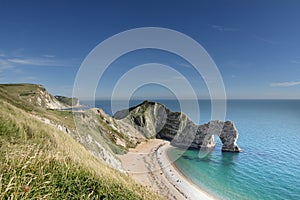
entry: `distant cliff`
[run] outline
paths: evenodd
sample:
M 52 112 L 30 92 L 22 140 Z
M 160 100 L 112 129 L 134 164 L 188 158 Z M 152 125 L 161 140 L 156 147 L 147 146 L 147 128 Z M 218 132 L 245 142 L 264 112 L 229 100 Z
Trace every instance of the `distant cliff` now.
M 223 143 L 222 151 L 236 152 L 240 152 L 240 149 L 236 143 L 238 136 L 238 132 L 233 122 L 229 121 L 224 122 L 217 120 L 210 121 L 209 123 L 202 125 L 195 125 L 184 113 L 178 112 L 173 112 L 160 103 L 146 101 L 139 105 L 134 107 L 133 107 L 128 110 L 123 110 L 115 113 L 114 118 L 124 122 L 130 124 L 142 133 L 147 138 L 162 138 L 171 141 L 172 145 L 180 147 L 200 149 L 210 149 L 214 147 L 216 143 L 215 143 L 213 135 L 218 135 Z
M 67 106 L 72 106 L 76 107 L 80 106 L 79 99 L 74 97 L 72 98 L 67 97 L 63 96 L 54 96 L 57 100 Z
M 29 103 L 30 106 L 36 106 L 41 108 L 52 109 L 62 109 L 68 107 L 72 107 L 72 102 L 76 103 L 74 105 L 78 106 L 80 101 L 76 98 L 69 98 L 61 96 L 57 96 L 55 97 L 50 94 L 42 85 L 32 84 L 0 84 L 0 94 L 6 94 L 2 96 L 2 97 L 7 99 L 14 104 L 16 104 L 21 103 L 19 104 Z

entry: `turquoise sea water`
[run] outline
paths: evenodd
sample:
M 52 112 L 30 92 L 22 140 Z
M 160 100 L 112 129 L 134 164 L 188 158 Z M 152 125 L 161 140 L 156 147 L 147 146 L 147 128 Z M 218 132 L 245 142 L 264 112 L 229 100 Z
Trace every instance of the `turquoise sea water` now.
M 243 153 L 222 153 L 220 140 L 214 150 L 204 158 L 200 158 L 198 151 L 189 150 L 184 152 L 178 149 L 173 150 L 168 152 L 171 159 L 179 155 L 183 154 L 174 164 L 179 168 L 182 173 L 203 189 L 221 199 L 239 200 L 248 199 L 289 199 L 300 200 L 300 101 L 296 100 L 230 100 L 227 105 L 227 114 L 226 118 L 234 121 L 239 132 L 238 145 L 243 149 Z M 210 120 L 210 101 L 199 101 L 201 112 L 201 122 L 206 122 Z M 177 101 L 172 101 L 160 100 L 166 105 L 173 110 L 179 110 L 179 105 Z M 109 110 L 109 102 L 103 101 L 95 104 L 103 109 L 107 112 L 111 114 Z M 191 110 L 188 115 L 193 119 L 193 111 Z M 138 101 L 132 101 L 131 106 L 140 102 Z

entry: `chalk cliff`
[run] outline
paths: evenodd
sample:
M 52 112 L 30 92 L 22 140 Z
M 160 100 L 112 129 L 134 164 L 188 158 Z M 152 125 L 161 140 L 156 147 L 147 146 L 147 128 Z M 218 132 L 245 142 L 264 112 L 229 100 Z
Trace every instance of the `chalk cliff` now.
M 77 98 L 70 98 L 59 96 L 55 97 L 50 94 L 42 85 L 32 84 L 1 84 L 0 87 L 0 97 L 8 100 L 14 104 L 19 104 L 24 106 L 22 107 L 25 107 L 29 105 L 32 107 L 36 107 L 46 109 L 53 109 L 57 110 L 71 107 L 72 105 L 72 100 L 75 104 L 73 105 L 79 106 L 79 102 Z

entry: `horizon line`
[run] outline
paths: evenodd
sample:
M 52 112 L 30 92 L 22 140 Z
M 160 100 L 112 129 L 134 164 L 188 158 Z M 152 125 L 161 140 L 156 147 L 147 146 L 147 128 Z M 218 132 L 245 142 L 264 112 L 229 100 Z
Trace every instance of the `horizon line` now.
M 225 99 L 213 99 L 213 100 L 233 100 L 300 100 L 300 98 L 229 98 Z M 130 100 L 128 101 L 137 100 L 141 100 L 146 101 L 146 100 L 150 101 L 159 100 L 179 100 L 179 99 L 173 98 L 135 98 L 133 99 L 129 99 Z M 78 98 L 81 100 L 99 100 L 112 101 L 112 99 L 108 98 L 98 98 L 96 97 L 95 99 L 91 98 L 87 98 L 86 97 L 82 98 Z M 195 99 L 188 98 L 184 99 L 180 99 L 180 100 L 212 100 L 212 99 L 206 98 L 201 98 Z M 119 101 L 124 101 L 129 100 L 125 98 L 119 98 L 117 99 L 113 99 Z

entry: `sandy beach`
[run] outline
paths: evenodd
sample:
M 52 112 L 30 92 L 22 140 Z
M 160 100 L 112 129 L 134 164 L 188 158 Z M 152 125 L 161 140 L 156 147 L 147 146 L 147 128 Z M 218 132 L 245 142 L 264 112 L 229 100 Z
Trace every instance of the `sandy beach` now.
M 150 188 L 159 194 L 163 197 L 170 200 L 177 199 L 189 199 L 193 200 L 197 199 L 204 200 L 211 200 L 216 199 L 207 193 L 196 186 L 182 175 L 171 163 L 167 157 L 166 152 L 168 148 L 172 148 L 168 141 L 161 140 L 157 139 L 153 139 L 146 142 L 143 142 L 136 147 L 135 149 L 131 149 L 127 154 L 118 156 L 122 163 L 123 168 L 129 175 L 135 179 L 137 183 L 141 184 Z

